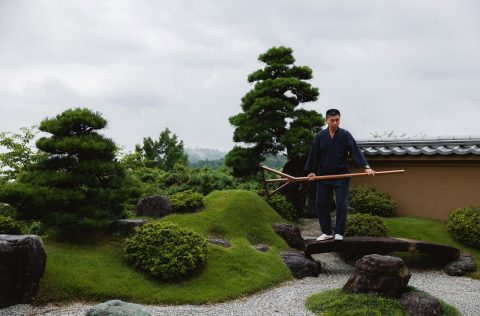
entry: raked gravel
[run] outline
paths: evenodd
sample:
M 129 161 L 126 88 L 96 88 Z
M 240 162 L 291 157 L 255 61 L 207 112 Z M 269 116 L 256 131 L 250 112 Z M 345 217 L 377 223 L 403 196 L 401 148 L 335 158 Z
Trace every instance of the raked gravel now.
M 145 305 L 144 309 L 154 315 L 173 315 L 184 316 L 207 315 L 236 315 L 315 315 L 304 308 L 304 301 L 309 295 L 325 290 L 342 287 L 355 268 L 343 262 L 336 254 L 321 254 L 313 257 L 322 263 L 323 272 L 316 278 L 310 277 L 300 280 L 294 280 L 283 283 L 274 288 L 229 302 L 207 305 L 154 306 Z M 415 287 L 441 299 L 454 306 L 464 315 L 480 316 L 480 281 L 464 277 L 455 277 L 449 276 L 442 271 L 423 271 L 411 270 L 412 276 L 408 284 Z M 54 305 L 49 305 L 34 307 L 24 304 L 0 309 L 0 316 L 29 315 L 83 315 L 93 304 L 74 303 L 76 304 L 58 306 Z

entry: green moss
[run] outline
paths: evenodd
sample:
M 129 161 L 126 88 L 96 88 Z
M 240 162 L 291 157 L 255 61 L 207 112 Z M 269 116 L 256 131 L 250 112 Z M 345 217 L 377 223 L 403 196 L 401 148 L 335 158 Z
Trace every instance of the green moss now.
M 398 300 L 383 297 L 372 294 L 349 294 L 344 292 L 340 289 L 335 289 L 311 295 L 306 300 L 305 304 L 308 309 L 318 315 L 327 316 L 381 316 L 385 315 L 398 316 L 407 316 Z M 459 316 L 460 314 L 456 309 L 443 301 L 439 300 L 442 307 L 442 316 Z M 412 290 L 417 291 L 415 288 L 409 288 Z
M 37 304 L 59 301 L 102 301 L 115 298 L 137 303 L 152 304 L 199 304 L 229 300 L 267 288 L 292 277 L 289 270 L 280 259 L 279 252 L 288 248 L 285 242 L 274 233 L 270 224 L 283 221 L 279 215 L 264 201 L 254 193 L 239 190 L 213 192 L 205 198 L 205 207 L 201 212 L 184 214 L 174 214 L 161 219 L 195 231 L 207 238 L 220 234 L 232 243 L 231 249 L 209 244 L 207 259 L 200 271 L 189 278 L 180 282 L 160 282 L 129 266 L 123 256 L 123 250 L 125 243 L 123 239 L 112 239 L 93 245 L 72 245 L 44 239 L 48 256 L 47 265 L 36 300 Z M 270 249 L 265 253 L 253 249 L 249 240 L 252 238 L 269 245 Z

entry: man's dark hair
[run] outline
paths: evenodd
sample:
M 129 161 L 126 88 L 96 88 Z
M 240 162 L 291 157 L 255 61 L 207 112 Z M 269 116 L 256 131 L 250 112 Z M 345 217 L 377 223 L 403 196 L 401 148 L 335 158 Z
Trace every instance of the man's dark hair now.
M 336 109 L 330 109 L 328 110 L 327 110 L 326 114 L 327 118 L 329 116 L 336 116 L 336 115 L 340 116 L 340 111 Z

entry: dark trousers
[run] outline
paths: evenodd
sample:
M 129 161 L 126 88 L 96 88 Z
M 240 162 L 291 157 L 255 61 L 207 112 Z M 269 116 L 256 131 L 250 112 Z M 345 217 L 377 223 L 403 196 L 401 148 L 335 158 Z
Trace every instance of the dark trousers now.
M 330 212 L 332 208 L 333 192 L 335 192 L 336 212 L 336 217 L 335 234 L 345 235 L 344 234 L 347 219 L 348 199 L 350 179 L 339 179 L 335 180 L 318 181 L 316 184 L 316 201 L 315 210 L 319 219 L 320 225 L 322 232 L 329 235 L 333 234 L 332 229 Z

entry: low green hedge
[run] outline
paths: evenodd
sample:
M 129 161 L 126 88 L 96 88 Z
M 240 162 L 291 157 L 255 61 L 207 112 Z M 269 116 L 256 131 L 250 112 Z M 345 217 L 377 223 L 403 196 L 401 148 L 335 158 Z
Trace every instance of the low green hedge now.
M 473 247 L 480 250 L 480 206 L 473 206 L 467 207 L 459 208 L 455 210 L 449 215 L 448 224 L 448 229 L 450 234 L 456 239 L 464 245 Z

